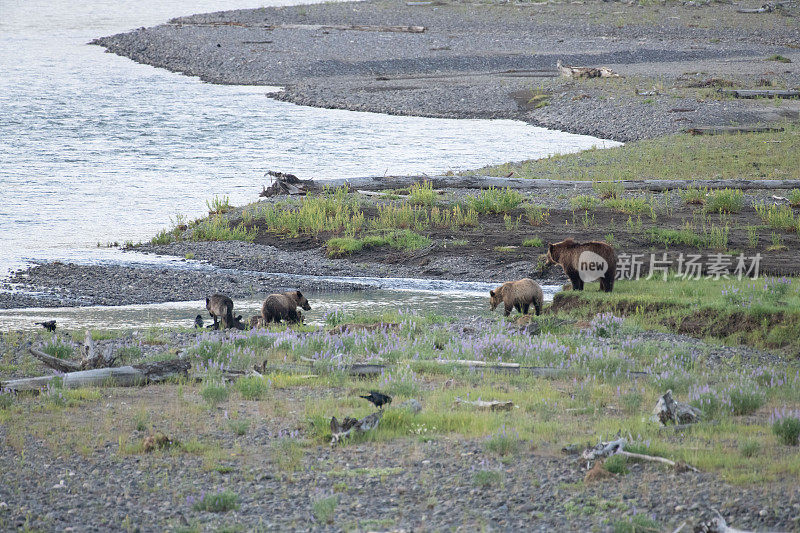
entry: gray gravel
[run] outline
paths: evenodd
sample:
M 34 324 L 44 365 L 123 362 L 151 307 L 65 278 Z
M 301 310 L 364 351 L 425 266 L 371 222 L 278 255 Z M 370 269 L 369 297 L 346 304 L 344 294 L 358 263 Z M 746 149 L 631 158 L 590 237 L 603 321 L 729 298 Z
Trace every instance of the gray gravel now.
M 169 24 L 101 38 L 93 42 L 129 58 L 217 83 L 279 85 L 287 88 L 275 98 L 306 105 L 397 114 L 455 118 L 513 118 L 552 128 L 626 141 L 657 136 L 695 125 L 724 125 L 797 119 L 800 103 L 722 100 L 688 86 L 712 77 L 725 78 L 742 87 L 754 87 L 763 79 L 778 86 L 800 86 L 800 30 L 794 20 L 799 8 L 791 2 L 779 13 L 745 16 L 734 11 L 746 3 L 701 5 L 673 3 L 645 7 L 607 2 L 580 2 L 515 6 L 459 4 L 408 7 L 400 0 L 231 11 L 182 17 Z M 404 33 L 268 28 L 279 24 L 308 24 L 421 25 L 425 33 Z M 569 65 L 609 66 L 625 78 L 585 80 L 553 78 L 557 60 Z M 533 110 L 528 101 L 531 89 L 553 93 L 548 105 Z M 793 64 L 763 61 L 776 53 L 792 59 Z

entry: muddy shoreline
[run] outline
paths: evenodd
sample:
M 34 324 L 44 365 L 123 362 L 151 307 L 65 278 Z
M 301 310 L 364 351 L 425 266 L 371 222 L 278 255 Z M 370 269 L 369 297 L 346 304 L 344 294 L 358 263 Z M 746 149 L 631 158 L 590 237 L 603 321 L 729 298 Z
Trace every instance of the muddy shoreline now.
M 643 6 L 600 2 L 547 3 L 528 5 L 476 5 L 457 2 L 408 7 L 404 1 L 376 1 L 230 11 L 179 17 L 163 25 L 97 39 L 91 42 L 135 61 L 194 76 L 213 83 L 284 86 L 286 91 L 269 96 L 302 105 L 404 115 L 452 118 L 502 118 L 522 120 L 540 126 L 622 141 L 656 137 L 695 126 L 765 123 L 798 119 L 800 108 L 798 101 L 736 100 L 720 97 L 717 88 L 796 87 L 800 85 L 800 31 L 794 22 L 799 10 L 796 2 L 784 3 L 781 10 L 761 15 L 737 14 L 737 9 L 750 4 L 687 3 Z M 577 79 L 557 77 L 557 61 L 567 65 L 608 66 L 622 77 L 616 78 Z M 425 27 L 423 33 L 341 30 L 341 25 Z M 777 54 L 790 62 L 766 61 Z

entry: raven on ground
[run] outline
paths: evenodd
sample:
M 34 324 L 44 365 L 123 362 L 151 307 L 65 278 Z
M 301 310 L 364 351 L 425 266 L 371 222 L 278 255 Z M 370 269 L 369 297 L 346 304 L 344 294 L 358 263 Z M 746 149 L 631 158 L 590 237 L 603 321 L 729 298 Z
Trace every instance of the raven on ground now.
M 196 328 L 203 328 L 203 319 L 201 315 L 199 314 L 195 317 L 194 326 Z
M 377 407 L 382 409 L 383 405 L 388 404 L 392 402 L 392 398 L 385 394 L 375 391 L 370 391 L 370 394 L 366 396 L 359 396 L 371 402 Z
M 37 325 L 41 325 L 45 329 L 50 332 L 54 332 L 56 328 L 56 320 L 48 320 L 50 321 L 38 322 L 34 323 Z

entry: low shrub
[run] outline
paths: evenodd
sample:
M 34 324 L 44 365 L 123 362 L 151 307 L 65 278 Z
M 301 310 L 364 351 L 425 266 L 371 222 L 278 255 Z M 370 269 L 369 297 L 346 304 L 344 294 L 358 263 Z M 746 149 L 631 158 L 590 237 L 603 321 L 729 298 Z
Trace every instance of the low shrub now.
M 214 494 L 207 493 L 203 493 L 199 499 L 195 501 L 190 497 L 189 500 L 195 510 L 219 513 L 239 509 L 238 496 L 231 491 L 227 489 Z

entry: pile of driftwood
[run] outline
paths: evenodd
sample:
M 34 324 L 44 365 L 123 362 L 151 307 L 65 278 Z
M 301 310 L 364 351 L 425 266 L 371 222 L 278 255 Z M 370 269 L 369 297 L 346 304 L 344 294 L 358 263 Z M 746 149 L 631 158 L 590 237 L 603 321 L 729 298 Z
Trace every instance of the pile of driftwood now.
M 615 78 L 620 76 L 608 67 L 598 67 L 600 68 L 589 67 L 567 66 L 562 64 L 559 59 L 557 62 L 557 68 L 559 73 L 562 77 L 583 78 L 594 78 L 598 77 L 605 78 Z
M 306 193 L 320 189 L 312 180 L 302 180 L 291 174 L 272 171 L 268 171 L 266 175 L 273 178 L 272 183 L 269 188 L 265 187 L 259 195 L 261 197 L 269 197 L 281 195 L 305 195 Z
M 91 333 L 87 331 L 86 338 L 82 351 L 81 361 L 74 361 L 57 358 L 31 347 L 30 353 L 57 373 L 52 375 L 17 379 L 0 382 L 0 389 L 19 392 L 42 390 L 55 380 L 59 380 L 61 388 L 70 389 L 97 386 L 112 386 L 125 387 L 142 385 L 187 376 L 191 364 L 189 360 L 177 359 L 114 367 L 118 360 L 110 346 L 102 351 L 96 349 Z

